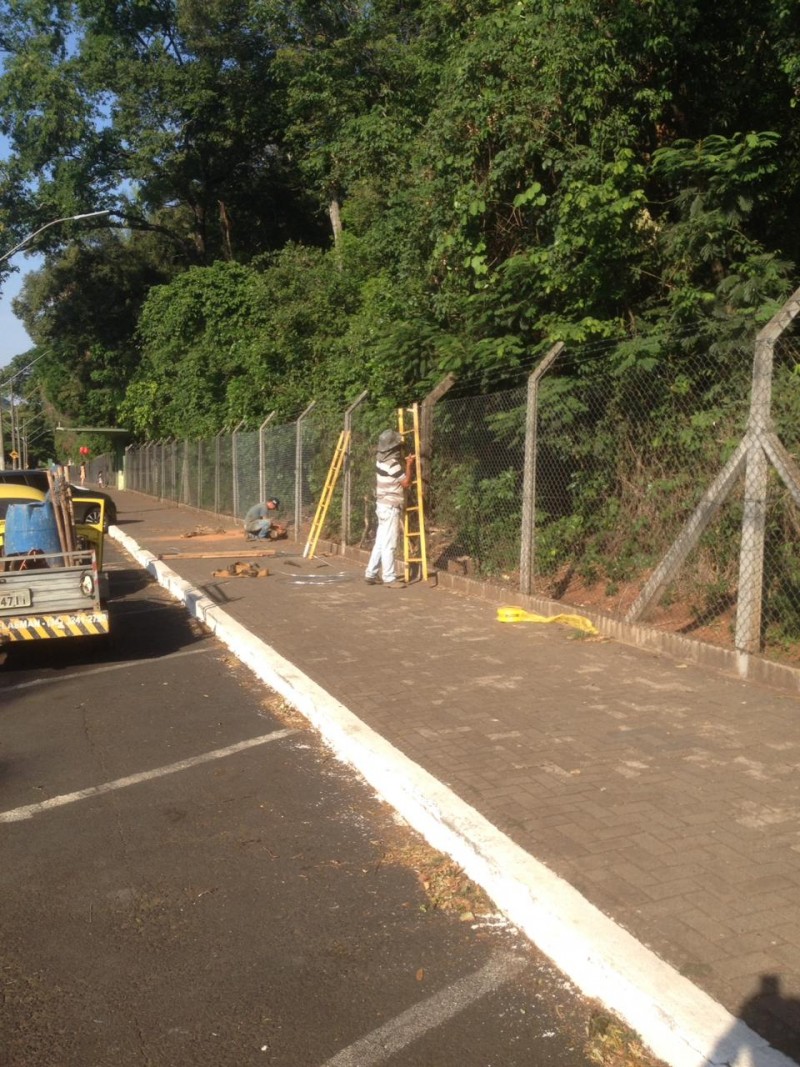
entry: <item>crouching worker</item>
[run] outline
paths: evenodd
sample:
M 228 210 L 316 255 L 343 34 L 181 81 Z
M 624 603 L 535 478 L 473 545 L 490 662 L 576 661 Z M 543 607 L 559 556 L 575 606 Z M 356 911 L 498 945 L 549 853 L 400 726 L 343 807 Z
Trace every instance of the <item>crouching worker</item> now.
M 394 588 L 405 586 L 404 581 L 397 578 L 395 570 L 395 558 L 401 518 L 404 506 L 404 490 L 411 485 L 415 456 L 410 454 L 401 462 L 402 435 L 396 430 L 385 430 L 379 435 L 376 468 L 376 506 L 377 528 L 375 541 L 365 573 L 366 583 L 372 585 L 382 584 Z
M 252 506 L 247 512 L 244 519 L 244 528 L 246 539 L 265 539 L 286 536 L 286 525 L 275 522 L 271 516 L 280 506 L 280 501 L 274 497 L 269 499 L 264 503 L 258 503 Z

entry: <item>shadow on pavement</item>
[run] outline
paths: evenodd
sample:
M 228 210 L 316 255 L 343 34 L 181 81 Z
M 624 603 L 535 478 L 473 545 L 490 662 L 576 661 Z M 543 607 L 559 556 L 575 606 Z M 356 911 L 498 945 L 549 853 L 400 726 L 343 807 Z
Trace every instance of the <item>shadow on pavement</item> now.
M 800 1062 L 800 1000 L 784 996 L 781 990 L 781 976 L 773 973 L 765 973 L 760 976 L 759 989 L 743 1002 L 737 1013 L 737 1022 L 718 1041 L 711 1056 L 711 1063 L 729 1064 L 761 1063 L 764 1051 L 760 1038 L 766 1040 L 771 1046 L 796 1062 Z M 740 1026 L 742 1021 L 747 1027 Z

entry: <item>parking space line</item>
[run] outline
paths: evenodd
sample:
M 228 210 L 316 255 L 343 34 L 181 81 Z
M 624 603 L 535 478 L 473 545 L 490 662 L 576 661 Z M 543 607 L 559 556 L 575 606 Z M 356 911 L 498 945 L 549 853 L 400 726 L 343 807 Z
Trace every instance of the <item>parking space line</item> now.
M 218 651 L 218 647 L 209 641 L 204 647 L 191 649 L 162 656 L 126 661 L 66 675 L 56 673 L 49 677 L 35 679 L 4 687 L 0 689 L 1 693 L 12 692 L 38 686 L 85 678 L 96 675 L 139 666 L 164 662 L 176 658 Z
M 282 739 L 298 732 L 292 729 L 282 729 L 269 734 L 256 737 L 152 770 L 121 778 L 82 790 L 58 796 L 45 801 L 0 813 L 0 824 L 25 820 L 37 815 L 74 802 L 103 795 L 121 789 L 156 779 L 239 753 L 248 749 Z
M 388 1059 L 409 1044 L 464 1010 L 477 1000 L 492 992 L 521 973 L 529 965 L 524 959 L 513 957 L 491 959 L 483 968 L 457 981 L 425 1001 L 404 1012 L 328 1060 L 323 1067 L 370 1067 Z

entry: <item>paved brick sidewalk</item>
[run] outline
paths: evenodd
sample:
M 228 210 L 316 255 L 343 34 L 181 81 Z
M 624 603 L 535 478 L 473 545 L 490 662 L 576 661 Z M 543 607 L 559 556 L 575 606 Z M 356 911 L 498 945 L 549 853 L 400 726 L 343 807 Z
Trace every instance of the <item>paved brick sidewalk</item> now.
M 494 604 L 422 584 L 398 592 L 364 584 L 358 564 L 333 557 L 303 560 L 299 547 L 276 542 L 268 579 L 212 578 L 212 572 L 253 550 L 229 521 L 123 492 L 116 493 L 122 530 L 191 582 L 499 828 L 693 982 L 800 1062 L 800 699 L 608 640 L 589 638 L 560 625 L 498 624 Z M 186 539 L 198 526 L 229 533 Z M 197 558 L 215 552 L 239 553 L 225 558 Z

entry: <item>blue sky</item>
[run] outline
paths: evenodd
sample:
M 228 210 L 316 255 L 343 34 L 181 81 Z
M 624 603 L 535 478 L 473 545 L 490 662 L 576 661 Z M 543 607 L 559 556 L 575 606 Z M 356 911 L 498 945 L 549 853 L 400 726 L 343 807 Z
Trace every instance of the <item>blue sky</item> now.
M 12 298 L 19 292 L 26 273 L 36 269 L 41 265 L 41 259 L 37 257 L 27 257 L 20 253 L 14 258 L 18 272 L 9 276 L 3 284 L 0 294 L 0 367 L 6 366 L 16 355 L 26 351 L 32 347 L 32 343 L 20 320 L 14 315 L 11 309 Z

